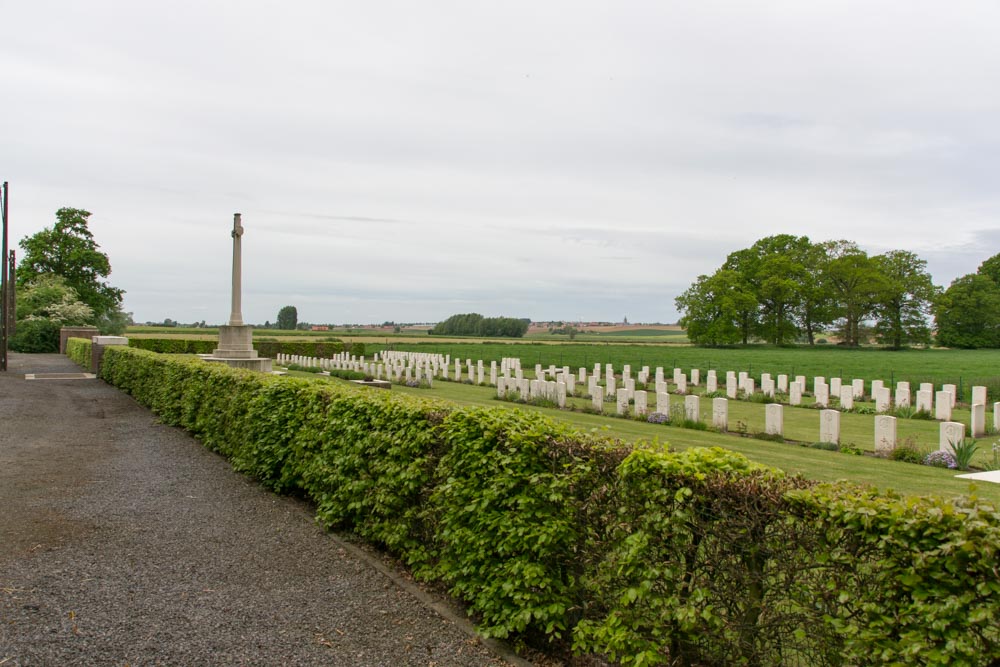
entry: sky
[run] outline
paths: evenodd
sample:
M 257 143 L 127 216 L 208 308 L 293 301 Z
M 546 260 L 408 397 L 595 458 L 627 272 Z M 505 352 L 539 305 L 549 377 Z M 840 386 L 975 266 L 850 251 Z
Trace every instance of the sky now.
M 243 214 L 243 319 L 249 323 L 274 321 L 281 306 L 295 305 L 300 322 L 328 323 L 435 322 L 459 312 L 549 320 L 676 322 L 675 299 L 700 275 L 714 272 L 730 253 L 776 233 L 855 241 L 872 254 L 902 248 L 924 258 L 936 284 L 945 286 L 1000 250 L 1000 4 L 993 0 L 771 1 L 658 0 L 406 1 L 170 2 L 8 0 L 0 4 L 0 180 L 10 181 L 11 244 L 54 223 L 59 207 L 86 208 L 94 237 L 112 261 L 110 283 L 125 290 L 124 307 L 137 321 L 226 322 L 230 312 L 233 213 Z

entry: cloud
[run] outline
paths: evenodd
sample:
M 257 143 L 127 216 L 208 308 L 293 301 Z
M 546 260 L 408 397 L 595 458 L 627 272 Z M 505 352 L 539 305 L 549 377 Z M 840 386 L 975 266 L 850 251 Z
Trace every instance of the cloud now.
M 774 233 L 853 239 L 873 251 L 900 247 L 924 256 L 939 284 L 973 269 L 995 248 L 1000 197 L 994 184 L 1000 161 L 997 23 L 1000 7 L 984 0 L 966 0 L 946 7 L 895 1 L 873 5 L 858 2 L 670 3 L 528 2 L 415 4 L 402 2 L 196 3 L 162 6 L 97 0 L 80 5 L 42 0 L 12 5 L 4 14 L 8 37 L 1 43 L 5 169 L 12 186 L 12 236 L 16 239 L 49 225 L 61 205 L 88 208 L 94 234 L 113 261 L 112 283 L 127 290 L 125 306 L 140 319 L 224 320 L 228 315 L 231 214 L 241 211 L 246 226 L 244 315 L 248 321 L 274 320 L 279 307 L 292 302 L 309 322 L 437 320 L 460 310 L 541 318 L 676 320 L 673 299 L 700 274 L 713 271 L 730 253 Z

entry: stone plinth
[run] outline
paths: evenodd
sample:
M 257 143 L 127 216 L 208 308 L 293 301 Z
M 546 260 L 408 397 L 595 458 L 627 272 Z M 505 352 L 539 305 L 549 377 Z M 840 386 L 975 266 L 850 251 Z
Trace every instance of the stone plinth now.
M 224 363 L 232 367 L 241 368 L 262 372 L 271 372 L 273 360 L 265 358 L 258 358 L 258 352 L 252 348 L 252 327 L 248 325 L 225 325 L 219 327 L 219 345 L 210 356 L 202 357 L 203 360 L 210 362 Z
M 113 336 L 91 336 L 92 343 L 91 352 L 91 372 L 95 374 L 99 374 L 106 346 L 128 346 L 129 341 L 127 337 Z

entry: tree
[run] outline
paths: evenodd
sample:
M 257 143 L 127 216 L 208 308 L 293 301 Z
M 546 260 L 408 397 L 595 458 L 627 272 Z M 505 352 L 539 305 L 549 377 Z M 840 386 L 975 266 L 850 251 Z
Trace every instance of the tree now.
M 940 296 L 933 310 L 937 331 L 937 341 L 941 346 L 964 348 L 991 348 L 1000 347 L 1000 288 L 989 276 L 976 273 L 963 276 L 954 280 L 948 288 Z
M 836 304 L 836 313 L 840 322 L 840 334 L 844 344 L 850 346 L 859 346 L 862 341 L 862 323 L 873 313 L 879 295 L 885 288 L 885 280 L 870 257 L 853 242 L 842 240 L 828 243 L 828 251 L 831 258 L 827 264 L 825 273 L 826 283 Z
M 904 344 L 930 344 L 931 338 L 928 318 L 938 291 L 926 269 L 927 263 L 909 251 L 895 250 L 872 258 L 875 266 L 885 281 L 874 309 L 876 321 L 874 331 L 880 342 L 895 349 L 900 349 Z
M 277 316 L 277 320 L 275 325 L 277 329 L 286 330 L 292 330 L 296 329 L 298 321 L 297 318 L 297 310 L 295 306 L 289 306 L 281 307 Z
M 17 283 L 19 289 L 46 274 L 54 274 L 63 278 L 66 285 L 74 290 L 80 300 L 91 308 L 95 318 L 112 318 L 120 309 L 124 291 L 111 286 L 105 280 L 111 273 L 110 262 L 107 255 L 101 251 L 87 225 L 90 213 L 82 209 L 62 208 L 56 212 L 57 221 L 53 226 L 21 240 L 19 244 L 24 252 L 17 270 Z
M 73 288 L 69 286 L 63 277 L 53 274 L 44 274 L 21 287 L 18 292 L 16 310 L 18 319 L 11 345 L 12 350 L 23 352 L 58 352 L 59 331 L 62 326 L 78 326 L 92 323 L 94 316 L 92 308 L 81 301 Z
M 711 276 L 703 275 L 686 291 L 675 300 L 678 310 L 684 314 L 678 323 L 686 330 L 688 337 L 693 343 L 714 346 L 734 344 L 742 342 L 746 345 L 748 334 L 746 315 L 756 307 L 756 299 L 746 288 L 746 284 L 734 270 L 721 269 Z
M 997 254 L 984 261 L 979 267 L 977 271 L 978 274 L 988 276 L 998 286 L 1000 286 L 1000 254 Z

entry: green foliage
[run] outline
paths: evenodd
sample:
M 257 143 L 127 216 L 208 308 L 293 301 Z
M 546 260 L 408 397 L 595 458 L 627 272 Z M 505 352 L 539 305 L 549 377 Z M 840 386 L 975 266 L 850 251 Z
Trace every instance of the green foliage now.
M 465 335 L 491 337 L 523 337 L 528 329 L 529 321 L 522 319 L 503 317 L 485 318 L 477 313 L 454 315 L 439 323 L 429 331 L 429 335 Z
M 618 444 L 581 434 L 542 416 L 501 409 L 467 408 L 337 383 L 269 376 L 192 359 L 121 347 L 107 348 L 101 376 L 154 410 L 165 423 L 181 426 L 270 488 L 310 498 L 323 524 L 351 529 L 412 563 L 421 577 L 446 582 L 490 635 L 572 639 L 577 651 L 594 651 L 628 664 L 826 665 L 865 664 L 985 665 L 1000 660 L 1000 582 L 994 574 L 1000 546 L 1000 515 L 971 497 L 949 502 L 931 498 L 902 498 L 844 484 L 820 487 L 752 463 L 740 455 L 718 449 L 690 449 L 676 454 L 645 446 L 629 454 Z
M 695 283 L 675 301 L 690 341 L 704 345 L 746 344 L 754 337 L 782 347 L 803 336 L 811 345 L 825 326 L 838 321 L 841 338 L 848 346 L 858 346 L 866 336 L 862 323 L 871 316 L 875 319 L 875 332 L 882 343 L 897 348 L 907 343 L 929 343 L 928 313 L 936 291 L 926 270 L 926 262 L 906 251 L 894 251 L 872 258 L 850 241 L 811 242 L 808 238 L 783 234 L 760 239 L 752 247 L 732 252 L 715 274 L 699 276 Z
M 50 353 L 59 351 L 59 340 L 61 324 L 50 320 L 42 319 L 18 321 L 15 334 L 10 341 L 10 349 L 17 352 L 28 353 Z
M 83 368 L 89 370 L 91 365 L 92 353 L 92 341 L 87 339 L 71 337 L 67 339 L 67 345 L 66 354 L 70 359 Z
M 351 343 L 348 351 L 351 356 L 358 357 L 365 356 L 366 348 L 364 343 L 355 341 Z
M 967 437 L 958 442 L 948 442 L 949 446 L 952 451 L 958 469 L 963 471 L 968 470 L 973 457 L 978 448 L 978 443 L 973 437 Z
M 52 274 L 62 277 L 84 303 L 99 317 L 111 314 L 119 310 L 124 292 L 102 280 L 110 276 L 111 268 L 107 255 L 101 251 L 87 225 L 90 213 L 81 209 L 61 208 L 56 213 L 57 220 L 54 225 L 20 241 L 20 247 L 25 250 L 17 270 L 18 287 L 27 285 L 43 275 Z
M 995 665 L 1000 653 L 1000 584 L 994 568 L 1000 553 L 1000 517 L 994 507 L 979 503 L 974 497 L 946 500 L 930 497 L 900 497 L 844 484 L 819 486 L 786 494 L 792 505 L 790 515 L 813 530 L 812 557 L 800 564 L 811 571 L 807 580 L 822 586 L 789 587 L 789 597 L 818 612 L 817 624 L 808 631 L 832 634 L 841 642 L 838 664 Z
M 63 326 L 85 325 L 93 322 L 94 314 L 91 308 L 80 300 L 76 292 L 63 277 L 50 273 L 36 276 L 17 291 L 16 299 L 17 303 L 16 309 L 17 321 L 15 334 L 10 343 L 11 349 L 21 352 L 59 352 L 59 329 Z
M 288 364 L 287 369 L 291 371 L 296 371 L 317 374 L 324 370 L 318 366 L 305 366 L 295 363 L 291 363 L 293 364 Z
M 925 457 L 926 453 L 918 447 L 914 441 L 910 440 L 905 440 L 896 445 L 889 453 L 888 458 L 892 460 L 901 461 L 917 464 L 922 464 Z
M 938 299 L 934 309 L 934 315 L 937 328 L 937 343 L 943 346 L 962 348 L 1000 348 L 1000 286 L 987 275 L 969 274 L 954 280 Z
M 292 330 L 296 329 L 298 323 L 297 312 L 297 307 L 288 305 L 281 308 L 277 314 L 276 328 L 284 330 Z

